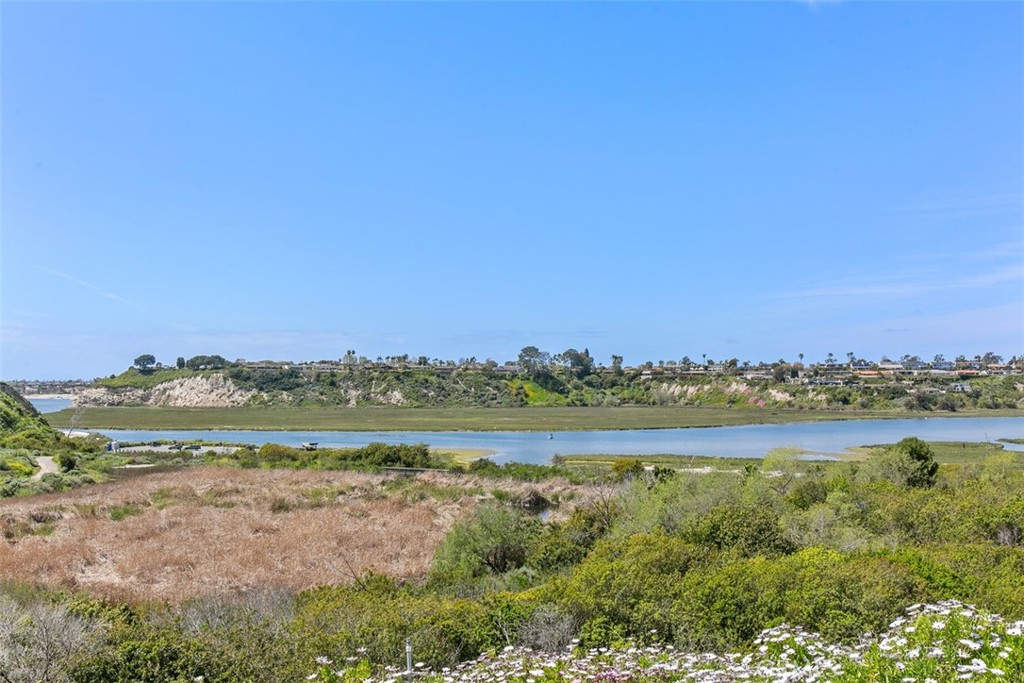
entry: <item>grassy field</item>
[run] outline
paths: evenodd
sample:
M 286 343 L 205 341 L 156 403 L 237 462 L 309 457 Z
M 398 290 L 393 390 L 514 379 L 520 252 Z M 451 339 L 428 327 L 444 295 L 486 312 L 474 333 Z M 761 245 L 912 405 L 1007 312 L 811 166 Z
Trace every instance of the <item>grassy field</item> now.
M 964 464 L 979 463 L 994 455 L 1005 454 L 1012 457 L 1018 466 L 1024 466 L 1024 452 L 1008 451 L 1000 443 L 982 442 L 958 442 L 927 442 L 933 452 L 936 461 L 943 464 Z M 885 447 L 884 445 L 871 445 L 852 449 L 848 460 L 857 461 L 865 460 Z
M 350 408 L 341 407 L 309 408 L 274 407 L 243 408 L 104 407 L 83 409 L 76 426 L 80 428 L 135 429 L 274 430 L 299 431 L 564 431 L 701 427 L 831 420 L 903 418 L 928 416 L 973 417 L 1024 416 L 1022 410 L 988 410 L 938 414 L 879 411 L 767 410 L 754 408 L 648 407 L 448 408 L 404 408 L 384 407 Z M 46 419 L 53 427 L 68 428 L 74 411 L 70 409 L 46 415 Z
M 477 459 L 490 457 L 495 454 L 494 450 L 481 448 L 456 448 L 447 447 L 443 448 L 432 448 L 431 452 L 433 455 L 450 458 L 453 463 L 461 465 L 466 465 Z

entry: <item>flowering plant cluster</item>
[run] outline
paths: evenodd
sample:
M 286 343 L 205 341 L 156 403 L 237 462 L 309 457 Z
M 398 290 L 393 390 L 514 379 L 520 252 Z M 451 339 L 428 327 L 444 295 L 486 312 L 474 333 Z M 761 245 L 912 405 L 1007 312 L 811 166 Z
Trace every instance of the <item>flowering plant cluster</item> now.
M 453 669 L 430 672 L 418 664 L 413 673 L 414 680 L 429 683 L 580 683 L 591 680 L 603 683 L 660 683 L 676 681 L 703 683 L 949 683 L 964 681 L 1024 681 L 1024 621 L 1012 622 L 953 601 L 912 606 L 881 635 L 870 635 L 853 645 L 831 645 L 815 634 L 784 625 L 763 631 L 748 653 L 686 653 L 669 645 L 637 646 L 584 650 L 576 644 L 561 654 L 547 654 L 510 646 L 500 653 L 485 654 Z M 319 669 L 308 678 L 323 683 L 403 683 L 407 672 L 392 666 L 372 675 L 366 660 L 338 669 L 325 658 L 318 658 Z

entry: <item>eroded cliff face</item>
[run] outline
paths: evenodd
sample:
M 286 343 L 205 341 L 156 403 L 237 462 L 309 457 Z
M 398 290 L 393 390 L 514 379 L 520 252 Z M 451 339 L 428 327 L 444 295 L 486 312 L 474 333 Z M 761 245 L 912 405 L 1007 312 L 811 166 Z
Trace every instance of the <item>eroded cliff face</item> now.
M 145 405 L 175 407 L 232 407 L 246 405 L 258 392 L 239 388 L 227 377 L 221 374 L 195 376 L 164 382 L 151 389 L 128 388 L 116 389 L 101 387 L 86 389 L 75 397 L 74 406 L 114 406 Z

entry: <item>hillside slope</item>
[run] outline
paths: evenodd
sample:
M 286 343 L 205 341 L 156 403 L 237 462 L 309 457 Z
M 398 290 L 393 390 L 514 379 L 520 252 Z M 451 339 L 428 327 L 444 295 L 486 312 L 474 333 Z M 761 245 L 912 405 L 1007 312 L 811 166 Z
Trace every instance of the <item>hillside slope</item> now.
M 0 448 L 20 448 L 41 449 L 57 445 L 63 440 L 63 436 L 49 425 L 36 409 L 10 385 L 0 382 Z
M 258 392 L 241 388 L 221 373 L 197 373 L 190 376 L 174 378 L 148 386 L 107 386 L 100 384 L 83 391 L 75 397 L 75 406 L 110 406 L 143 405 L 174 407 L 232 407 L 248 405 Z
M 749 378 L 727 374 L 682 377 L 636 370 L 621 372 L 597 372 L 581 377 L 557 370 L 532 377 L 482 368 L 439 369 L 415 367 L 402 368 L 373 366 L 319 372 L 295 367 L 260 369 L 239 366 L 203 371 L 160 369 L 143 373 L 134 369 L 99 382 L 76 397 L 77 406 L 156 406 L 190 408 L 287 405 L 296 406 L 507 407 L 532 406 L 666 406 L 741 407 L 760 409 L 816 409 L 862 411 L 953 411 L 973 409 L 1015 409 L 1024 407 L 1024 384 L 1020 376 L 992 376 L 972 378 L 968 384 L 954 377 L 940 378 L 884 379 L 832 385 L 818 381 L 796 382 Z

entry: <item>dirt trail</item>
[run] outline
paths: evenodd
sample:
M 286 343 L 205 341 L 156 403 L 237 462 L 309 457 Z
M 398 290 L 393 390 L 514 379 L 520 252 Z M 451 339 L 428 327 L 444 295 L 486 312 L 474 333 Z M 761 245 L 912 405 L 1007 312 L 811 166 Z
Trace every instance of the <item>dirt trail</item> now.
M 36 460 L 41 470 L 33 476 L 31 480 L 40 480 L 44 474 L 51 473 L 59 473 L 59 468 L 54 458 L 50 456 L 37 456 Z

